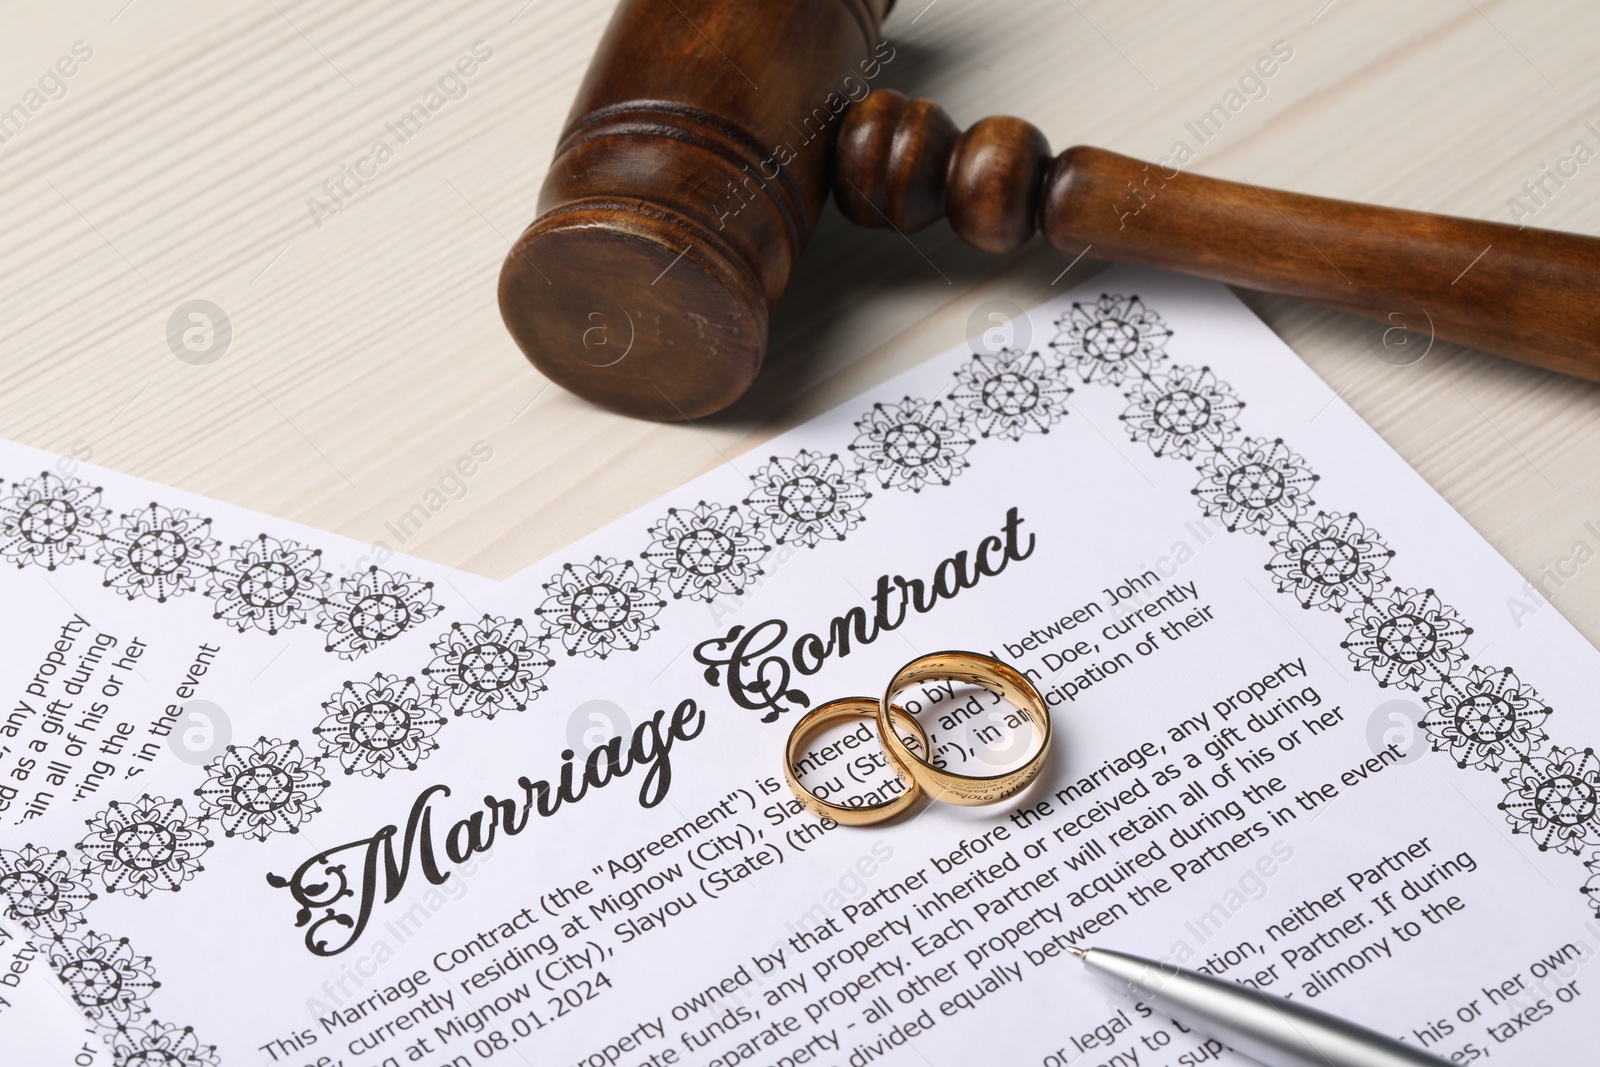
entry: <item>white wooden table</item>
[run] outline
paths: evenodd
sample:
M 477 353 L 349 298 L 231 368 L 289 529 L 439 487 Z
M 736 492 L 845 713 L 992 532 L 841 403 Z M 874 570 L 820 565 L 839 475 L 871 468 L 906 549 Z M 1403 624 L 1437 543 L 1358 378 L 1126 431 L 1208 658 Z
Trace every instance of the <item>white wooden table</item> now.
M 964 250 L 941 224 L 914 239 L 848 227 L 830 210 L 775 317 L 769 371 L 738 412 L 691 427 L 626 421 L 545 386 L 500 327 L 494 281 L 509 240 L 527 224 L 567 106 L 611 8 L 610 0 L 238 0 L 66 0 L 9 11 L 0 56 L 0 212 L 1 435 L 499 578 L 796 422 L 962 339 L 968 314 L 987 295 L 1039 300 L 1066 263 L 1038 245 L 1005 261 Z M 1259 56 L 1283 40 L 1294 57 L 1200 152 L 1194 171 L 1307 192 L 1506 221 L 1518 196 L 1545 227 L 1600 233 L 1600 159 L 1533 199 L 1523 190 L 1581 142 L 1600 152 L 1600 7 L 1583 0 L 1004 0 L 902 0 L 887 29 L 898 50 L 884 83 L 941 101 L 962 125 L 994 112 L 1035 121 L 1058 148 L 1081 141 L 1149 158 L 1163 156 Z M 1400 367 L 1379 326 L 1277 299 L 1250 298 L 1263 317 L 1588 636 L 1600 631 L 1600 389 L 1439 343 L 1420 362 Z M 178 360 L 166 337 L 173 310 L 200 298 L 221 307 L 233 329 L 227 352 L 207 366 Z M 417 130 L 389 127 L 476 46 L 479 62 Z M 473 446 L 492 451 L 455 498 L 428 494 Z

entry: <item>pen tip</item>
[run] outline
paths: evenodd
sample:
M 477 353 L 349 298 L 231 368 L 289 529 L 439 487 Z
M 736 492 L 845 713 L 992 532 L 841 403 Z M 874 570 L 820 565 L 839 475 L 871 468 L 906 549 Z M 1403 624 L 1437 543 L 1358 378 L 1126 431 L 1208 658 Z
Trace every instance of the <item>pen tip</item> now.
M 1072 946 L 1066 946 L 1066 951 L 1077 959 L 1081 960 L 1085 958 L 1086 954 L 1086 950 Z

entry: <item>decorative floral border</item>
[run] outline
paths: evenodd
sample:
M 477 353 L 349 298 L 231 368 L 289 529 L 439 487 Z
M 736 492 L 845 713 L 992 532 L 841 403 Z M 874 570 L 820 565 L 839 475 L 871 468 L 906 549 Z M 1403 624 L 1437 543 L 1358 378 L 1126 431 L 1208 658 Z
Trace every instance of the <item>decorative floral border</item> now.
M 876 403 L 855 422 L 856 436 L 840 454 L 804 449 L 761 465 L 741 503 L 672 508 L 648 529 L 639 560 L 604 558 L 566 564 L 544 584 L 535 624 L 493 616 L 449 624 L 415 678 L 382 673 L 346 684 L 323 704 L 315 755 L 279 738 L 230 748 L 206 766 L 192 814 L 183 800 L 146 796 L 130 807 L 113 802 L 89 821 L 78 859 L 34 847 L 0 851 L 0 887 L 8 916 L 51 941 L 50 964 L 90 1019 L 107 1034 L 119 1067 L 144 1051 L 183 1067 L 216 1067 L 216 1054 L 187 1030 L 144 1020 L 153 972 L 125 942 L 78 930 L 96 890 L 139 896 L 176 890 L 201 871 L 209 827 L 252 841 L 296 831 L 318 812 L 328 767 L 374 778 L 419 766 L 449 718 L 525 710 L 545 689 L 552 649 L 599 659 L 639 649 L 669 601 L 739 597 L 759 579 L 772 548 L 842 541 L 865 521 L 872 488 L 915 492 L 952 483 L 978 442 L 1048 433 L 1068 415 L 1073 382 L 1119 388 L 1129 405 L 1120 418 L 1131 440 L 1196 467 L 1196 503 L 1229 530 L 1266 537 L 1270 581 L 1304 608 L 1335 612 L 1349 628 L 1342 645 L 1355 671 L 1369 673 L 1378 686 L 1418 691 L 1428 711 L 1420 724 L 1431 746 L 1465 767 L 1499 773 L 1507 791 L 1500 805 L 1513 833 L 1529 836 L 1538 848 L 1586 857 L 1583 892 L 1600 915 L 1600 760 L 1592 750 L 1552 745 L 1543 727 L 1552 710 L 1510 669 L 1466 663 L 1469 625 L 1430 588 L 1401 587 L 1387 572 L 1395 553 L 1356 513 L 1319 509 L 1312 495 L 1320 478 L 1287 442 L 1243 435 L 1238 419 L 1246 403 L 1207 367 L 1175 366 L 1165 346 L 1173 331 L 1138 296 L 1106 295 L 1061 314 L 1047 354 L 1006 350 L 974 354 L 956 369 L 948 399 Z M 154 503 L 111 520 L 97 487 L 47 472 L 0 495 L 0 558 L 52 570 L 95 556 L 110 588 L 127 597 L 164 600 L 205 587 L 219 621 L 272 634 L 309 621 L 327 634 L 327 649 L 352 660 L 439 613 L 428 582 L 374 568 L 333 585 L 316 549 L 262 535 L 220 552 L 208 519 Z
M 326 635 L 326 651 L 354 660 L 437 615 L 444 607 L 433 600 L 432 583 L 374 566 L 336 581 L 321 566 L 321 549 L 263 534 L 224 547 L 212 534 L 212 520 L 185 509 L 152 502 L 117 515 L 101 504 L 102 489 L 80 478 L 45 471 L 36 476 L 0 482 L 0 559 L 24 568 L 35 566 L 50 571 L 89 560 L 104 571 L 103 586 L 131 600 L 150 599 L 160 603 L 197 592 L 213 601 L 213 617 L 242 632 L 254 630 L 273 636 L 308 622 Z
M 502 692 L 528 691 L 542 669 L 498 680 L 493 662 L 475 662 L 469 649 L 458 649 L 458 656 L 435 659 L 441 678 L 423 694 L 381 674 L 371 683 L 349 683 L 324 706 L 324 723 L 311 731 L 322 741 L 320 754 L 308 755 L 296 740 L 260 738 L 254 745 L 231 746 L 208 764 L 193 801 L 144 795 L 132 804 L 114 801 L 90 818 L 74 853 L 37 848 L 0 850 L 0 901 L 6 914 L 46 943 L 46 958 L 70 996 L 107 1040 L 117 1064 L 158 1062 L 184 1067 L 214 1067 L 215 1047 L 200 1044 L 192 1030 L 148 1019 L 148 994 L 157 987 L 148 957 L 137 956 L 126 942 L 85 929 L 85 908 L 100 892 L 138 897 L 177 890 L 204 870 L 201 859 L 213 844 L 210 833 L 261 841 L 274 833 L 293 832 L 321 810 L 315 800 L 328 787 L 323 762 L 380 777 L 394 766 L 410 767 L 435 747 L 430 738 L 444 720 L 433 711 L 441 690 L 452 703 L 463 694 L 493 691 L 472 713 L 493 715 Z M 212 520 L 185 508 L 150 502 L 116 514 L 102 503 L 103 489 L 75 476 L 46 472 L 0 483 L 0 560 L 25 568 L 99 567 L 103 587 L 128 599 L 163 602 L 197 594 L 211 600 L 212 617 L 238 630 L 274 636 L 306 624 L 323 633 L 326 651 L 352 661 L 425 624 L 444 610 L 427 580 L 374 566 L 336 580 L 322 566 L 322 550 L 264 533 L 225 545 L 213 535 Z M 506 648 L 520 649 L 526 640 L 507 633 Z

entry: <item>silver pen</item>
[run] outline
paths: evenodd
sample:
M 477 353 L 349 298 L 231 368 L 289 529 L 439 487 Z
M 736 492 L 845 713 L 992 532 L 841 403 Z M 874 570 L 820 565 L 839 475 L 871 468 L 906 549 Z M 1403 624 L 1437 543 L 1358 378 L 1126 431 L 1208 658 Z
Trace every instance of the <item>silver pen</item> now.
M 1232 982 L 1124 953 L 1097 949 L 1069 949 L 1092 973 L 1171 1018 L 1223 1043 L 1237 1052 L 1269 1067 L 1435 1067 L 1446 1062 L 1420 1049 L 1297 1002 L 1275 996 Z

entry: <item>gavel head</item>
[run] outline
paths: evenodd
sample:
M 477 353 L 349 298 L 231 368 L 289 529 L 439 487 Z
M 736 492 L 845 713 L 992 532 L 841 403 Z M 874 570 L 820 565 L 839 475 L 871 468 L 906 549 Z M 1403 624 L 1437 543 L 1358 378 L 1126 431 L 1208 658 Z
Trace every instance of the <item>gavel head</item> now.
M 612 17 L 566 124 L 539 200 L 539 217 L 516 241 L 500 273 L 499 300 L 504 321 L 523 352 L 551 380 L 590 401 L 628 415 L 665 420 L 693 419 L 725 408 L 748 389 L 764 361 L 769 307 L 783 291 L 829 193 L 832 150 L 840 114 L 867 93 L 894 52 L 878 35 L 893 0 L 768 0 L 742 5 L 719 0 L 622 0 Z

